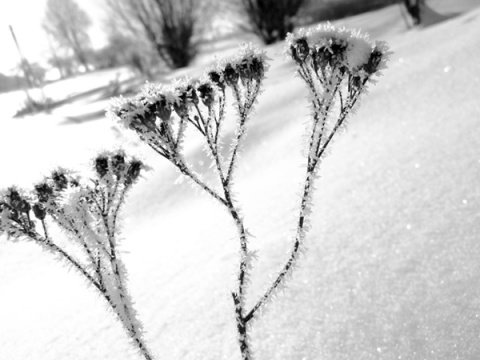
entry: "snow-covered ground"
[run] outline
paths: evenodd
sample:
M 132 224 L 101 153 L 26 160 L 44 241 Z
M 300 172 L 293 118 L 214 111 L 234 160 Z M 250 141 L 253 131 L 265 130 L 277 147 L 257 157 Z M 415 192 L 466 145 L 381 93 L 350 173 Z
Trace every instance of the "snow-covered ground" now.
M 253 326 L 252 339 L 258 359 L 330 360 L 337 359 L 480 359 L 480 8 L 428 27 L 406 31 L 398 5 L 338 22 L 370 31 L 376 38 L 388 40 L 395 54 L 385 75 L 364 99 L 358 113 L 350 121 L 349 130 L 337 140 L 323 165 L 314 199 L 315 207 L 308 239 L 309 250 L 288 289 Z M 127 147 L 143 155 L 154 169 L 136 186 L 126 204 L 123 253 L 130 275 L 130 286 L 151 347 L 160 359 L 238 359 L 230 290 L 234 281 L 238 245 L 228 216 L 205 196 L 185 182 L 174 186 L 179 174 L 142 144 L 129 140 L 106 119 L 95 117 L 107 103 L 90 98 L 54 110 L 51 114 L 0 121 L 1 187 L 16 183 L 27 187 L 57 163 L 72 167 L 87 162 L 97 148 L 128 142 Z M 68 271 L 33 245 L 0 241 L 0 360 L 122 360 L 141 359 L 129 345 L 121 327 L 100 298 L 72 271 Z M 290 243 L 303 171 L 300 167 L 303 129 L 308 116 L 306 92 L 301 81 L 293 76 L 293 64 L 282 60 L 282 43 L 266 49 L 273 60 L 239 163 L 237 190 L 250 232 L 255 236 L 250 243 L 261 252 L 252 277 L 251 303 L 258 298 L 272 274 L 283 262 Z M 457 9 L 439 0 L 445 12 L 463 11 L 476 1 L 459 0 Z M 192 151 L 192 160 L 201 168 L 200 158 Z

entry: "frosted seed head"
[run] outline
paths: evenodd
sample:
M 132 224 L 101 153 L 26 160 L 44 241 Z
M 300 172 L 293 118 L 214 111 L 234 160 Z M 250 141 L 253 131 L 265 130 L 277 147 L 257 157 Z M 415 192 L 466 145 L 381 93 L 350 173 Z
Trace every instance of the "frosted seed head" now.
M 177 85 L 176 90 L 178 94 L 178 98 L 179 102 L 184 102 L 189 104 L 193 104 L 198 103 L 198 99 L 194 86 L 190 80 L 184 80 L 186 81 L 176 83 Z
M 228 63 L 225 67 L 223 71 L 223 76 L 227 85 L 232 86 L 236 85 L 239 79 L 239 74 L 236 69 L 235 69 L 231 63 Z
M 112 98 L 110 103 L 106 110 L 106 116 L 118 122 L 122 125 L 130 129 L 136 130 L 140 124 L 139 115 L 143 116 L 145 111 L 145 107 L 143 103 L 137 98 L 127 98 L 119 97 L 117 98 Z
M 208 82 L 203 82 L 197 86 L 197 90 L 199 94 L 200 98 L 205 106 L 210 107 L 213 103 L 215 99 L 215 90 L 212 85 Z
M 168 103 L 164 95 L 160 95 L 155 105 L 156 106 L 155 111 L 156 115 L 163 121 L 167 121 L 170 119 L 172 111 L 172 104 Z
M 78 179 L 76 178 L 74 178 L 70 176 L 68 180 L 69 180 L 69 184 L 73 187 L 77 187 L 80 186 L 80 183 Z
M 62 208 L 67 216 L 76 217 L 80 208 L 85 205 L 84 201 L 88 196 L 88 190 L 85 188 L 73 186 L 69 186 L 59 194 L 58 200 L 58 204 L 60 208 Z
M 263 58 L 255 57 L 253 59 L 252 57 L 251 67 L 252 77 L 257 81 L 261 80 L 264 77 L 265 73 L 265 67 Z
M 322 68 L 330 67 L 331 69 L 338 68 L 344 72 L 345 68 L 346 60 L 346 52 L 348 44 L 344 39 L 340 38 L 332 37 L 324 38 L 317 44 L 313 46 L 312 55 L 313 63 L 315 70 Z
M 105 156 L 101 155 L 97 157 L 94 162 L 95 170 L 99 177 L 102 178 L 108 173 L 109 167 L 108 162 L 108 158 Z
M 368 62 L 369 57 L 372 50 L 372 46 L 368 39 L 366 35 L 362 35 L 358 32 L 352 34 L 352 36 L 348 42 L 348 46 L 346 52 L 346 64 L 350 72 L 354 72 L 361 68 L 364 64 Z
M 142 92 L 137 96 L 139 101 L 145 105 L 146 111 L 148 119 L 144 120 L 145 124 L 150 130 L 154 130 L 156 118 L 157 115 L 162 121 L 168 121 L 170 118 L 172 110 L 172 103 L 176 102 L 178 97 L 175 90 L 162 85 L 155 85 L 147 83 L 142 90 Z
M 156 121 L 155 108 L 155 104 L 150 104 L 145 107 L 146 112 L 142 115 L 138 115 L 138 119 L 143 126 L 150 131 L 154 131 L 156 126 L 155 121 Z
M 252 56 L 242 58 L 236 66 L 237 71 L 241 80 L 244 82 L 253 80 L 260 81 L 263 79 L 265 71 L 264 61 L 262 57 L 256 56 L 256 54 L 250 55 Z
M 111 162 L 114 174 L 115 173 L 118 177 L 124 171 L 126 166 L 125 162 L 125 158 L 123 153 L 117 153 L 112 156 Z
M 156 109 L 156 105 L 155 102 L 152 102 L 152 97 L 147 98 L 144 93 L 139 93 L 141 94 L 137 94 L 135 104 L 136 102 L 137 106 L 143 110 L 141 113 L 138 112 L 134 114 L 132 112 L 132 118 L 129 127 L 134 130 L 138 131 L 145 132 L 145 130 L 154 131 L 155 127 L 155 123 L 156 117 L 155 113 Z
M 312 55 L 313 65 L 315 69 L 316 72 L 319 69 L 327 68 L 326 67 L 331 61 L 331 54 L 325 46 L 322 46 L 312 51 Z
M 34 214 L 36 218 L 40 220 L 44 220 L 46 216 L 46 209 L 45 205 L 40 202 L 35 203 L 32 208 Z
M 264 51 L 260 50 L 251 43 L 241 44 L 240 49 L 232 56 L 217 61 L 216 67 L 213 71 L 217 71 L 220 76 L 220 82 L 222 79 L 229 85 L 236 84 L 239 78 L 243 80 L 251 80 L 257 75 L 265 73 L 266 67 L 266 60 L 268 59 Z M 218 79 L 212 78 L 212 82 L 216 83 Z
M 157 113 L 159 118 L 163 121 L 167 121 L 170 119 L 172 111 L 172 108 L 170 104 L 166 105 L 157 107 Z
M 363 85 L 363 80 L 361 76 L 359 75 L 353 75 L 352 78 L 352 85 L 355 89 L 359 90 Z
M 304 29 L 300 29 L 296 35 L 290 34 L 287 37 L 287 45 L 290 49 L 289 53 L 297 63 L 303 60 L 302 54 L 300 49 L 309 47 L 313 62 L 313 67 L 317 70 L 321 68 L 323 69 L 327 66 L 340 69 L 342 73 L 347 71 L 352 72 L 357 70 L 367 62 L 371 52 L 372 46 L 367 35 L 363 34 L 359 31 L 342 28 L 337 28 L 328 23 L 309 30 Z
M 147 83 L 142 89 L 138 96 L 146 101 L 146 103 L 155 104 L 160 101 L 164 101 L 168 104 L 172 104 L 178 101 L 178 88 L 184 85 L 185 81 L 181 80 L 175 80 L 169 85 L 157 84 L 153 84 Z
M 27 200 L 23 197 L 20 194 L 17 189 L 13 188 L 9 188 L 7 196 L 9 200 L 10 206 L 15 210 L 19 212 L 26 213 L 30 211 L 31 207 Z
M 294 40 L 291 46 L 290 47 L 290 54 L 294 61 L 298 63 L 303 63 L 308 56 L 310 51 L 308 43 L 306 38 L 305 37 L 301 37 L 299 38 Z
M 194 86 L 190 85 L 189 84 L 187 96 L 189 102 L 194 103 L 192 104 L 198 105 L 199 101 L 198 95 Z
M 174 111 L 175 111 L 180 118 L 187 117 L 188 115 L 188 106 L 185 102 L 181 101 L 178 103 L 173 104 Z M 163 125 L 162 129 L 164 134 L 165 132 L 165 124 L 161 124 Z
M 238 64 L 237 68 L 239 76 L 242 81 L 247 81 L 252 79 L 252 76 L 248 62 L 247 62 L 245 58 L 240 64 Z
M 363 68 L 367 73 L 367 74 L 371 75 L 375 73 L 379 70 L 379 66 L 382 60 L 383 55 L 378 49 L 374 49 L 371 53 L 367 63 L 365 64 Z
M 345 60 L 346 50 L 348 45 L 347 41 L 346 41 L 342 39 L 334 38 L 330 40 L 331 44 L 329 49 L 331 53 L 331 55 L 332 61 L 330 65 L 333 66 L 343 63 Z
M 179 96 L 179 101 L 174 103 L 173 106 L 174 111 L 176 112 L 178 116 L 182 118 L 188 116 L 188 105 L 186 101 L 186 94 L 184 93 Z
M 34 186 L 36 193 L 36 194 L 40 202 L 45 203 L 49 201 L 49 200 L 53 195 L 53 189 L 50 185 L 45 182 L 38 184 Z
M 219 71 L 215 70 L 210 70 L 207 75 L 208 77 L 212 82 L 214 84 L 220 88 L 220 89 L 224 89 L 225 87 L 225 83 L 224 83 L 222 74 Z
M 16 210 L 21 211 L 19 212 L 27 213 L 31 210 L 31 206 L 27 200 L 22 198 L 19 203 L 17 207 L 16 206 Z
M 379 51 L 382 55 L 380 63 L 377 71 L 380 71 L 386 68 L 387 68 L 387 63 L 393 53 L 390 49 L 388 45 L 385 41 L 376 41 L 374 51 Z
M 55 188 L 58 192 L 59 191 L 66 189 L 68 185 L 68 180 L 66 174 L 61 170 L 57 170 L 53 172 L 51 177 L 54 183 Z
M 13 204 L 21 201 L 21 197 L 17 189 L 13 187 L 7 189 L 6 198 L 8 198 L 10 203 L 11 206 L 12 204 L 12 207 L 16 207 Z
M 177 101 L 173 103 L 173 108 L 177 115 L 182 118 L 188 116 L 188 113 L 192 104 L 198 103 L 198 97 L 194 90 L 194 87 L 188 82 L 178 82 L 176 88 L 176 92 L 178 95 Z
M 143 166 L 142 162 L 138 160 L 132 160 L 129 165 L 127 172 L 126 179 L 126 184 L 130 184 L 134 182 L 139 176 L 141 170 Z

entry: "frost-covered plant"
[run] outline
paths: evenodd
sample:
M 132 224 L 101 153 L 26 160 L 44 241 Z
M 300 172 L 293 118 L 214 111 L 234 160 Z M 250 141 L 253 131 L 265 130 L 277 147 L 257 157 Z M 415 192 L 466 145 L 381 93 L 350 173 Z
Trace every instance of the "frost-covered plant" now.
M 367 92 L 368 83 L 375 83 L 374 77 L 381 75 L 381 70 L 386 69 L 386 64 L 391 53 L 386 43 L 377 41 L 373 46 L 367 36 L 358 31 L 335 27 L 330 24 L 325 24 L 309 30 L 300 29 L 297 34 L 288 34 L 286 41 L 286 52 L 293 60 L 297 68 L 296 72 L 305 83 L 309 92 L 309 100 L 312 112 L 307 135 L 306 162 L 306 171 L 298 216 L 295 239 L 288 259 L 276 278 L 263 296 L 246 316 L 248 322 L 282 285 L 293 269 L 301 252 L 305 250 L 304 240 L 308 226 L 308 217 L 311 212 L 311 199 L 313 186 L 321 162 L 335 135 L 343 128 L 349 115 L 356 110 L 360 97 Z
M 360 96 L 365 93 L 368 82 L 384 68 L 389 53 L 385 43 L 371 44 L 366 36 L 352 30 L 337 29 L 329 24 L 312 30 L 300 30 L 297 35 L 288 34 L 286 51 L 297 64 L 297 72 L 306 83 L 311 95 L 312 119 L 308 135 L 307 168 L 297 221 L 296 233 L 291 252 L 286 262 L 265 292 L 250 310 L 245 306 L 250 273 L 257 254 L 248 247 L 248 235 L 239 205 L 234 196 L 232 186 L 238 153 L 246 131 L 246 125 L 258 96 L 268 67 L 266 55 L 250 45 L 245 45 L 237 55 L 220 61 L 198 81 L 174 81 L 170 86 L 148 85 L 132 99 L 118 98 L 113 100 L 106 114 L 134 132 L 156 152 L 171 162 L 183 174 L 192 180 L 221 204 L 228 211 L 238 231 L 240 254 L 236 287 L 232 294 L 240 350 L 243 360 L 253 359 L 249 336 L 250 326 L 292 272 L 299 254 L 304 248 L 304 241 L 311 205 L 312 188 L 319 164 L 334 136 L 344 125 L 348 114 L 354 110 Z M 203 180 L 186 161 L 182 145 L 186 138 L 186 126 L 191 126 L 204 138 L 206 151 L 213 161 L 212 169 L 221 188 Z M 222 130 L 225 120 L 227 95 L 232 92 L 236 117 L 236 132 L 228 148 L 223 145 L 226 140 Z
M 232 291 L 241 351 L 249 354 L 245 301 L 246 290 L 249 274 L 255 254 L 248 249 L 247 234 L 239 206 L 234 198 L 232 187 L 236 162 L 240 146 L 246 131 L 246 125 L 261 88 L 267 68 L 266 55 L 249 44 L 242 47 L 236 55 L 220 60 L 197 81 L 174 81 L 168 86 L 147 85 L 140 93 L 131 99 L 120 98 L 114 99 L 106 115 L 118 121 L 124 126 L 135 131 L 139 136 L 144 141 L 158 153 L 177 167 L 180 172 L 192 180 L 221 204 L 230 214 L 237 228 L 240 247 L 240 260 L 236 290 Z M 219 181 L 221 191 L 216 190 L 216 186 L 207 183 L 195 172 L 185 159 L 183 145 L 187 125 L 192 126 L 205 140 L 205 148 L 214 165 L 212 168 Z M 233 94 L 235 110 L 237 114 L 235 134 L 227 149 L 222 131 L 226 116 L 225 106 L 229 92 Z
M 93 286 L 107 302 L 110 308 L 118 317 L 127 333 L 146 360 L 154 359 L 144 343 L 142 325 L 138 319 L 126 284 L 127 272 L 119 256 L 118 249 L 119 231 L 118 226 L 120 209 L 124 203 L 126 194 L 137 180 L 144 166 L 141 161 L 128 157 L 121 151 L 100 153 L 93 162 L 93 175 L 89 178 L 82 177 L 64 169 L 57 169 L 49 176 L 35 186 L 33 191 L 25 192 L 13 187 L 0 191 L 0 236 L 5 235 L 9 241 L 32 241 L 78 271 L 89 285 Z M 64 245 L 52 239 L 49 229 L 50 224 L 56 224 L 68 235 L 69 241 Z

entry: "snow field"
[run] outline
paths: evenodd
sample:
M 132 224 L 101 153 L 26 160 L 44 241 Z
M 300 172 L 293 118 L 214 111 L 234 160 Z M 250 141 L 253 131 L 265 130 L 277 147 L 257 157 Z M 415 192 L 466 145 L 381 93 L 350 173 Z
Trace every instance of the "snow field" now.
M 287 290 L 253 326 L 253 345 L 259 359 L 477 359 L 480 355 L 479 322 L 480 310 L 479 255 L 480 211 L 479 49 L 480 10 L 476 10 L 432 27 L 386 38 L 395 54 L 387 71 L 362 102 L 359 112 L 350 119 L 349 129 L 338 138 L 321 168 L 307 242 L 309 249 Z M 178 176 L 172 167 L 145 147 L 134 142 L 127 146 L 143 154 L 154 169 L 132 192 L 125 208 L 123 256 L 130 273 L 130 286 L 151 347 L 163 359 L 234 359 L 238 357 L 230 293 L 236 266 L 238 244 L 228 218 L 218 206 L 185 182 L 172 186 Z M 0 256 L 0 359 L 18 360 L 82 359 L 137 359 L 120 326 L 92 290 L 85 288 L 75 272 L 65 270 L 30 244 L 1 244 Z M 252 238 L 250 244 L 260 250 L 260 259 L 252 275 L 251 302 L 256 300 L 270 274 L 282 264 L 290 240 L 303 170 L 301 166 L 301 139 L 308 116 L 303 83 L 292 75 L 293 65 L 281 61 L 281 44 L 267 49 L 273 62 L 239 161 L 237 190 Z M 60 161 L 73 167 L 88 160 L 89 149 L 125 140 L 105 120 L 63 125 L 60 113 L 49 116 L 2 122 L 0 132 L 10 134 L 2 143 L 2 187 L 17 181 L 26 186 L 51 164 Z M 351 22 L 364 22 L 385 24 L 372 13 Z M 204 159 L 192 152 L 193 162 L 200 168 Z

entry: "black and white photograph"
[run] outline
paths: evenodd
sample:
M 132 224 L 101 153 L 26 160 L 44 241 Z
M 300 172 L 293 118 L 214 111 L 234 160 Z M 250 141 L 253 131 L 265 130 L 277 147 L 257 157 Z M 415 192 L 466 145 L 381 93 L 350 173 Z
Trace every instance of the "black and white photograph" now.
M 0 360 L 480 360 L 480 0 L 0 0 Z

